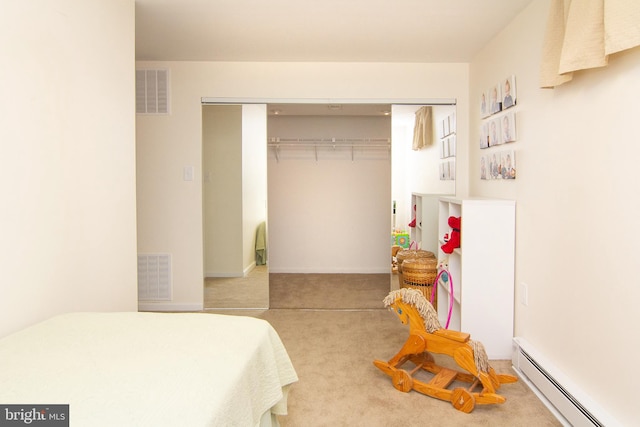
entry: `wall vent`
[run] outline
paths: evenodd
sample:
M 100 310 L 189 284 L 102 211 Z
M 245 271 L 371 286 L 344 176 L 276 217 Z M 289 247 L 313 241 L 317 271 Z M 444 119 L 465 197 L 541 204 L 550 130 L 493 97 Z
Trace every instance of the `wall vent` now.
M 136 72 L 136 114 L 169 114 L 169 70 L 165 69 L 138 69 Z
M 138 254 L 138 301 L 170 301 L 172 297 L 171 270 L 171 258 L 170 254 Z

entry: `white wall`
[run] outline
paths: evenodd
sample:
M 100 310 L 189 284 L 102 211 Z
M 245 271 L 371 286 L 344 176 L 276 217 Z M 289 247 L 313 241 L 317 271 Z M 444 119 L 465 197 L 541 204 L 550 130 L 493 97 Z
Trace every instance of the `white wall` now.
M 171 115 L 159 117 L 138 116 L 136 120 L 138 196 L 138 251 L 143 252 L 167 252 L 173 254 L 174 299 L 168 309 L 199 309 L 203 303 L 202 202 L 202 174 L 198 167 L 201 163 L 201 97 L 312 98 L 407 98 L 455 98 L 459 106 L 458 121 L 462 129 L 457 137 L 462 141 L 466 140 L 468 101 L 468 64 L 324 63 L 252 63 L 148 62 L 137 62 L 138 67 L 167 67 L 171 69 Z M 192 182 L 182 182 L 183 165 L 196 165 L 196 179 Z M 466 161 L 464 155 L 458 158 L 459 163 Z
M 531 343 L 623 425 L 636 424 L 636 389 L 628 374 L 619 374 L 626 369 L 632 371 L 634 356 L 640 352 L 640 341 L 633 335 L 640 320 L 638 279 L 640 275 L 640 226 L 637 220 L 640 204 L 635 174 L 640 153 L 640 122 L 637 118 L 637 100 L 640 96 L 640 48 L 610 57 L 608 67 L 577 73 L 572 81 L 553 90 L 538 89 L 540 56 L 549 0 L 536 0 L 480 53 L 471 65 L 470 140 L 474 141 L 480 125 L 479 104 L 481 91 L 503 77 L 515 73 L 517 81 L 517 142 L 509 146 L 516 150 L 517 179 L 513 181 L 480 181 L 479 176 L 479 157 L 482 153 L 477 144 L 471 143 L 469 188 L 472 195 L 515 199 L 517 203 L 515 333 Z M 522 282 L 528 284 L 528 307 L 520 303 Z
M 136 271 L 134 92 L 134 2 L 104 0 L 50 1 L 4 1 L 0 18 L 0 55 L 3 65 L 0 69 L 0 142 L 2 157 L 0 172 L 0 193 L 3 199 L 0 211 L 0 271 L 0 336 L 56 314 L 73 311 L 135 311 L 137 302 Z M 118 31 L 95 31 L 100 28 L 114 28 Z
M 373 139 L 372 144 L 387 144 L 391 136 L 391 121 L 389 116 L 270 116 L 268 128 L 268 139 L 292 140 L 337 139 L 335 147 L 321 147 L 316 150 L 312 146 L 300 147 L 281 146 L 278 157 L 274 148 L 270 149 L 268 159 L 270 252 L 269 271 L 282 273 L 389 273 L 390 195 L 391 173 L 389 148 L 351 148 L 341 146 L 341 139 Z

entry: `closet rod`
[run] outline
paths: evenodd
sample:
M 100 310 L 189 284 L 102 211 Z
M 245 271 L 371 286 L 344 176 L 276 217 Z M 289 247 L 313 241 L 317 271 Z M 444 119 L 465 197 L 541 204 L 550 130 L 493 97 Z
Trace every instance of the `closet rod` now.
M 280 142 L 276 143 L 268 143 L 268 147 L 301 147 L 299 148 L 311 147 L 320 148 L 318 147 L 337 148 L 344 147 L 369 148 L 389 148 L 391 144 L 358 144 L 350 143 L 346 144 L 342 143 L 337 144 L 325 143 L 283 143 Z
M 318 148 L 329 148 L 335 150 L 339 148 L 350 148 L 351 152 L 351 160 L 354 161 L 354 155 L 355 149 L 384 149 L 390 151 L 391 149 L 391 144 L 389 139 L 367 139 L 366 141 L 385 141 L 385 144 L 358 143 L 350 142 L 344 143 L 339 141 L 365 141 L 364 139 L 357 139 L 340 140 L 333 138 L 329 140 L 324 140 L 320 139 L 312 140 L 307 139 L 303 140 L 282 139 L 278 138 L 279 142 L 268 142 L 267 147 L 270 148 L 274 148 L 277 163 L 280 159 L 280 149 L 286 147 L 307 149 L 308 148 L 313 148 L 316 162 L 318 161 Z M 297 143 L 285 141 L 299 141 Z
M 372 142 L 385 143 L 389 144 L 391 139 L 385 138 L 286 138 L 272 137 L 268 139 L 268 144 L 296 143 L 293 145 L 308 143 L 315 144 L 319 143 L 329 145 L 336 143 L 367 143 Z

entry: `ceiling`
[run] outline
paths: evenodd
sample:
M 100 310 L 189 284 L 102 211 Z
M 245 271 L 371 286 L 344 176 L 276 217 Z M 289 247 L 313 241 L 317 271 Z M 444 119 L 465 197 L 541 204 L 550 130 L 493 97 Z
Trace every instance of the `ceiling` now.
M 533 0 L 240 0 L 135 0 L 136 20 L 136 59 L 166 61 L 261 61 L 326 62 L 470 62 L 483 46 Z

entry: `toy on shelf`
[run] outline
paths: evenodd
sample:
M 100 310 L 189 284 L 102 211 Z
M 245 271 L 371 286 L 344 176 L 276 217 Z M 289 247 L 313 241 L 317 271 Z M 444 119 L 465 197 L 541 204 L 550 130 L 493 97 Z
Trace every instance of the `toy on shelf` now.
M 416 217 L 417 219 L 416 213 L 417 205 L 413 205 L 413 214 L 414 216 L 410 223 L 408 225 L 409 227 L 414 228 L 416 227 Z
M 447 254 L 451 254 L 455 249 L 460 247 L 461 239 L 461 217 L 450 216 L 448 219 L 448 224 L 451 228 L 451 232 L 443 237 L 445 242 L 441 247 L 442 251 Z
M 409 248 L 410 242 L 410 237 L 408 233 L 406 231 L 402 230 L 395 230 L 392 232 L 391 239 L 391 244 L 394 245 L 400 246 L 403 248 Z
M 409 337 L 399 352 L 387 362 L 377 360 L 373 362 L 376 367 L 392 378 L 392 384 L 398 391 L 407 392 L 413 390 L 438 399 L 451 402 L 454 408 L 466 413 L 472 412 L 476 404 L 500 404 L 505 402 L 506 398 L 496 393 L 501 384 L 517 382 L 516 376 L 496 373 L 489 363 L 487 355 L 482 344 L 471 340 L 469 334 L 445 329 L 440 326 L 436 311 L 422 293 L 413 289 L 403 288 L 389 293 L 383 301 L 385 306 L 393 309 L 403 324 L 409 323 Z M 450 369 L 436 364 L 432 353 L 449 355 L 464 371 Z M 428 383 L 412 377 L 419 371 L 426 371 L 434 375 Z M 458 387 L 449 391 L 448 387 L 455 381 L 471 383 L 468 388 Z M 416 367 L 408 371 L 400 368 L 407 362 L 412 362 Z

